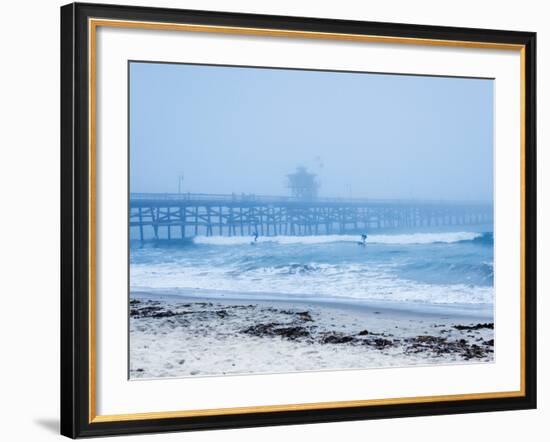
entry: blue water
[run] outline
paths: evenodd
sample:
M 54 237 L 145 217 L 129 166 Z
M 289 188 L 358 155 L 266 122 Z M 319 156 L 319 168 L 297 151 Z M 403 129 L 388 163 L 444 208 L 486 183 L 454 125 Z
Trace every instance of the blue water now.
M 255 244 L 250 237 L 197 237 L 184 243 L 141 244 L 132 240 L 130 254 L 130 284 L 132 289 L 168 293 L 223 295 L 239 297 L 267 299 L 271 298 L 410 303 L 429 306 L 446 304 L 491 306 L 493 302 L 493 236 L 491 232 L 474 231 L 436 232 L 381 234 L 370 234 L 365 246 L 358 245 L 358 235 L 260 237 Z

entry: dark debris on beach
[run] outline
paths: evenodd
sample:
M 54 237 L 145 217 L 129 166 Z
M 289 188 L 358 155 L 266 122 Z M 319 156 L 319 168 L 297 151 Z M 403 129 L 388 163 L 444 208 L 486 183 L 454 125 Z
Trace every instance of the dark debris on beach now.
M 355 333 L 345 333 L 340 331 L 322 330 L 315 323 L 315 318 L 311 311 L 303 310 L 281 309 L 256 305 L 222 305 L 209 302 L 196 302 L 167 305 L 157 301 L 130 299 L 130 318 L 139 320 L 143 319 L 152 320 L 176 318 L 179 322 L 171 322 L 172 326 L 183 326 L 188 323 L 182 318 L 191 316 L 207 323 L 213 320 L 224 321 L 238 314 L 238 310 L 245 310 L 254 313 L 246 317 L 253 324 L 236 331 L 239 333 L 257 338 L 269 338 L 305 342 L 311 344 L 361 346 L 380 351 L 398 347 L 406 354 L 410 355 L 422 353 L 435 357 L 447 355 L 454 355 L 465 360 L 486 359 L 494 352 L 494 339 L 485 340 L 477 335 L 463 334 L 463 332 L 478 333 L 483 329 L 494 329 L 494 323 L 462 324 L 447 325 L 449 329 L 437 330 L 441 334 L 446 334 L 446 336 L 437 336 L 426 334 L 410 337 L 395 338 L 392 334 L 376 333 L 371 330 L 363 329 Z M 279 318 L 270 322 L 253 323 L 260 315 Z M 433 327 L 445 327 L 442 323 Z M 451 328 L 457 331 L 453 337 Z
M 455 354 L 460 356 L 465 360 L 486 358 L 493 350 L 494 341 L 484 342 L 481 345 L 469 343 L 466 339 L 450 339 L 438 336 L 422 335 L 414 338 L 405 339 L 406 344 L 406 348 L 405 352 L 409 354 L 419 353 L 428 351 L 436 355 Z
M 241 331 L 242 333 L 258 337 L 264 337 L 268 336 L 271 337 L 278 336 L 290 340 L 294 340 L 311 336 L 311 332 L 307 328 L 300 326 L 287 326 L 275 323 L 271 323 L 267 324 L 260 324 L 251 326 Z
M 461 331 L 470 331 L 484 329 L 494 329 L 494 324 L 492 323 L 477 323 L 479 324 L 471 325 L 463 325 L 457 324 L 459 325 L 453 325 L 453 329 L 454 328 Z

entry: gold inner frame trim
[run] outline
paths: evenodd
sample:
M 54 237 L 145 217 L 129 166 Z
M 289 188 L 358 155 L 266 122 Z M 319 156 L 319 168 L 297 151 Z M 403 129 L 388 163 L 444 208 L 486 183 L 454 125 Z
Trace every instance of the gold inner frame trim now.
M 240 27 L 133 21 L 89 18 L 88 22 L 89 50 L 88 60 L 89 118 L 89 230 L 89 368 L 89 423 L 93 423 L 224 415 L 237 415 L 241 414 L 357 407 L 451 401 L 525 397 L 525 312 L 525 147 L 525 110 L 526 106 L 525 53 L 525 45 L 513 44 L 451 40 L 319 32 Z M 520 55 L 520 181 L 521 217 L 520 250 L 520 389 L 516 391 L 492 392 L 361 400 L 237 407 L 229 408 L 169 411 L 103 415 L 96 414 L 96 237 L 96 64 L 96 31 L 99 26 L 105 27 L 126 28 L 151 30 L 178 31 L 275 37 L 318 39 L 375 43 L 398 44 L 504 50 L 518 51 Z
M 429 402 L 454 401 L 469 399 L 473 399 L 473 395 L 477 399 L 490 399 L 499 398 L 518 397 L 524 395 L 519 391 L 514 391 L 510 392 L 502 392 L 473 394 L 432 396 L 379 399 L 328 402 L 293 404 L 264 406 L 191 410 L 184 411 L 152 412 L 97 416 L 90 422 L 104 422 L 170 418 L 244 414 L 254 412 L 270 412 L 304 410 L 318 410 L 330 408 L 359 407 L 380 405 L 411 404 L 416 404 Z

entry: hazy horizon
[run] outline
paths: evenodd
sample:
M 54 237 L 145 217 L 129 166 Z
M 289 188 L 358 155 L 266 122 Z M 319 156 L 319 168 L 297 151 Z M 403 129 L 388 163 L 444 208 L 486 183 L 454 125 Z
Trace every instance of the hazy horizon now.
M 320 182 L 319 197 L 334 197 L 476 201 L 493 201 L 493 80 L 358 73 L 130 62 L 130 187 L 132 192 L 178 192 L 178 176 L 183 175 L 182 192 L 235 194 L 290 195 L 286 185 L 286 175 L 302 165 L 315 174 Z

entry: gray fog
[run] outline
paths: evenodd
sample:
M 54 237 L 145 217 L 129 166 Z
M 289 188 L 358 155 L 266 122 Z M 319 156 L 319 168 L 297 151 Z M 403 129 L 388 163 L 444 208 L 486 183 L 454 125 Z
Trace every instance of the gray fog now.
M 493 80 L 333 72 L 163 64 L 132 62 L 130 66 L 130 183 L 132 192 L 179 192 L 206 193 L 254 193 L 260 195 L 288 195 L 285 176 L 301 165 L 316 174 L 320 183 L 319 196 L 346 197 L 491 201 L 493 193 Z

